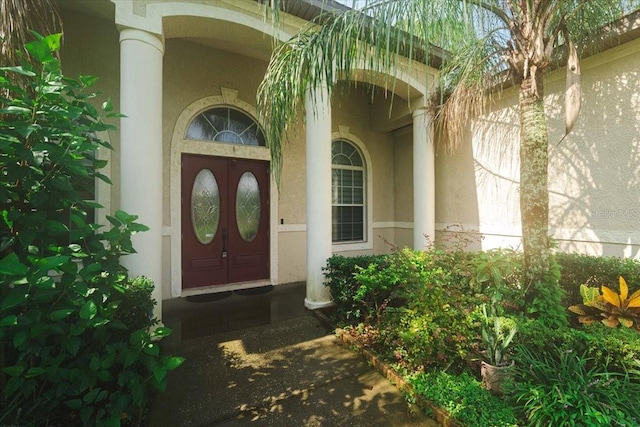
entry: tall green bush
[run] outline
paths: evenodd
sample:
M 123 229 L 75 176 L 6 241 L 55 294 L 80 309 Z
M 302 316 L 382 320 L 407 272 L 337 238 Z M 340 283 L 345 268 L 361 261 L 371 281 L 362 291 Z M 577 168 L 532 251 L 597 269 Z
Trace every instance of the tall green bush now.
M 375 316 L 376 306 L 380 306 L 388 296 L 388 292 L 382 291 L 383 285 L 378 286 L 373 280 L 363 284 L 355 277 L 363 268 L 372 273 L 384 271 L 389 268 L 389 261 L 387 255 L 371 255 L 351 257 L 346 257 L 339 255 L 334 255 L 327 260 L 327 264 L 323 269 L 325 277 L 325 284 L 329 289 L 332 300 L 335 304 L 337 321 L 342 324 L 353 324 Z
M 164 327 L 149 333 L 148 327 L 152 320 L 129 325 L 119 306 L 129 285 L 127 272 L 119 263 L 120 256 L 134 252 L 130 236 L 148 228 L 136 222 L 137 217 L 120 211 L 109 217 L 111 228 L 102 227 L 93 222 L 90 214 L 98 205 L 84 196 L 96 179 L 109 180 L 98 171 L 105 163 L 96 158 L 96 150 L 112 148 L 97 136 L 101 132 L 114 129 L 103 120 L 115 116 L 107 100 L 99 112 L 91 102 L 96 95 L 88 90 L 96 78 L 81 75 L 77 80 L 64 77 L 54 53 L 60 46 L 60 35 L 39 37 L 24 47 L 32 59 L 17 66 L 0 68 L 0 215 L 0 425 L 85 425 L 112 426 L 142 423 L 149 387 L 165 388 L 167 371 L 180 365 L 182 358 L 161 355 L 159 345 L 151 338 L 161 338 L 171 332 Z
M 625 278 L 630 288 L 635 289 L 640 288 L 640 264 L 638 260 L 613 257 L 600 257 L 578 254 L 557 253 L 556 257 L 561 270 L 560 286 L 564 289 L 566 296 L 563 301 L 565 306 L 577 304 L 583 302 L 579 291 L 581 283 L 591 287 L 599 288 L 603 285 L 608 286 L 617 283 L 620 276 Z
M 465 369 L 469 358 L 480 335 L 480 304 L 488 300 L 483 296 L 469 293 L 469 276 L 456 266 L 461 258 L 466 261 L 466 255 L 459 253 L 451 253 L 439 250 L 421 251 L 405 249 L 393 254 L 391 265 L 403 277 L 402 284 L 394 293 L 393 297 L 403 303 L 389 308 L 384 312 L 382 326 L 384 343 L 392 353 L 391 358 L 401 366 L 413 366 L 419 369 L 444 368 L 459 372 Z

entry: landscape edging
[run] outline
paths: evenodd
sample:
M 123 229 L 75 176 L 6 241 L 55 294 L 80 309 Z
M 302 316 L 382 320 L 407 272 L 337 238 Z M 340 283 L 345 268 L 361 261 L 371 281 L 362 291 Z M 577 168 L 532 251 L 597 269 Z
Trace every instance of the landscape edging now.
M 321 321 L 327 329 L 334 329 L 335 335 L 339 342 L 348 345 L 357 350 L 360 355 L 364 358 L 382 375 L 393 384 L 401 391 L 414 397 L 416 405 L 422 410 L 432 412 L 439 424 L 443 427 L 464 427 L 464 425 L 452 419 L 447 411 L 422 398 L 415 393 L 411 385 L 394 369 L 389 365 L 381 360 L 374 354 L 361 345 L 346 331 L 340 328 L 334 328 L 330 320 L 325 314 L 318 310 L 314 310 L 313 313 L 319 321 Z

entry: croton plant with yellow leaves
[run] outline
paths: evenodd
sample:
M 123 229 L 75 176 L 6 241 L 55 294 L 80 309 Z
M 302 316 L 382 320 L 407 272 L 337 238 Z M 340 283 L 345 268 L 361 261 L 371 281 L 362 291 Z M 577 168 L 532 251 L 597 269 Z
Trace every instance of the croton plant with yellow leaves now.
M 578 315 L 579 322 L 589 324 L 599 321 L 610 327 L 616 327 L 619 325 L 629 328 L 633 327 L 637 330 L 640 330 L 640 289 L 629 295 L 629 291 L 628 286 L 624 278 L 620 275 L 619 280 L 619 294 L 614 290 L 604 285 L 601 287 L 602 295 L 596 287 L 589 287 L 583 284 L 580 287 L 580 293 L 583 299 L 583 304 L 574 305 L 569 307 L 569 310 Z

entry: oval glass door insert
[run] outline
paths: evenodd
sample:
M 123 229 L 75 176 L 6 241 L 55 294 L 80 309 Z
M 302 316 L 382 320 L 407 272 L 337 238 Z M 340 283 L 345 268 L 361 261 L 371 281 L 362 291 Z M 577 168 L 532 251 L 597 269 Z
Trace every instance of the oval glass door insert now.
M 211 171 L 207 169 L 202 169 L 195 178 L 191 194 L 191 212 L 192 226 L 197 239 L 201 244 L 208 244 L 213 240 L 218 228 L 220 216 L 220 197 L 219 190 L 216 179 Z
M 260 190 L 258 182 L 254 174 L 250 172 L 244 172 L 239 181 L 236 196 L 236 219 L 237 227 L 242 238 L 246 242 L 250 242 L 254 240 L 257 235 L 260 223 L 261 205 Z

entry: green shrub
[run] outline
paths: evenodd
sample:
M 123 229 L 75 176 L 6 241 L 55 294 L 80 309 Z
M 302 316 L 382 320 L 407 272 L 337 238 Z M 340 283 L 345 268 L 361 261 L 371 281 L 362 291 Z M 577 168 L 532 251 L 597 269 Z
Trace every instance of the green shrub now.
M 609 286 L 618 282 L 619 276 L 623 276 L 631 289 L 640 289 L 640 264 L 637 260 L 612 257 L 599 257 L 577 254 L 557 253 L 556 258 L 561 270 L 560 286 L 565 291 L 564 306 L 576 305 L 582 302 L 579 290 L 581 284 L 599 288 L 603 285 Z
M 631 369 L 635 366 L 636 361 L 640 360 L 640 333 L 632 329 L 623 328 L 613 329 L 601 324 L 593 324 L 595 325 L 585 326 L 583 330 L 575 332 L 579 339 L 579 346 L 584 346 L 588 352 L 588 356 L 592 358 L 596 364 L 603 365 L 608 364 L 610 369 L 620 372 L 624 372 Z
M 472 275 L 471 286 L 474 291 L 490 295 L 507 310 L 513 313 L 522 310 L 524 303 L 524 288 L 522 282 L 523 258 L 522 253 L 507 249 L 496 249 L 487 251 L 474 253 L 469 263 Z M 499 315 L 504 314 L 500 310 Z
M 528 285 L 525 291 L 525 297 L 526 301 L 525 312 L 528 317 L 534 318 L 548 326 L 555 328 L 562 328 L 568 325 L 568 314 L 563 302 L 564 292 L 559 283 L 561 276 L 560 266 L 553 255 L 550 260 L 550 269 L 544 275 L 543 280 Z
M 535 353 L 522 346 L 516 350 L 514 358 L 516 362 L 515 377 L 511 393 L 514 402 L 527 420 L 529 425 L 542 426 L 607 426 L 612 425 L 629 426 L 637 426 L 640 421 L 640 408 L 636 403 L 640 397 L 640 379 L 629 374 L 608 370 L 608 364 L 595 363 L 586 353 L 579 353 L 573 350 L 559 350 L 549 353 Z
M 105 165 L 95 157 L 96 149 L 110 149 L 109 144 L 97 138 L 98 132 L 114 129 L 103 121 L 103 115 L 112 116 L 110 102 L 105 102 L 100 113 L 89 101 L 96 95 L 86 91 L 96 78 L 83 76 L 76 80 L 64 77 L 54 53 L 59 48 L 61 35 L 39 37 L 24 47 L 38 66 L 24 62 L 21 66 L 0 68 L 0 162 L 3 166 L 0 184 L 0 401 L 0 425 L 79 425 L 116 426 L 122 423 L 140 424 L 146 407 L 149 388 L 165 389 L 167 372 L 183 363 L 181 358 L 161 355 L 159 346 L 153 339 L 168 335 L 170 330 L 160 327 L 152 333 L 147 330 L 149 319 L 139 320 L 137 314 L 124 314 L 128 304 L 139 304 L 146 317 L 154 303 L 141 294 L 132 302 L 127 301 L 127 289 L 131 288 L 126 271 L 119 263 L 120 256 L 134 252 L 130 236 L 148 228 L 136 222 L 137 217 L 120 211 L 109 217 L 111 228 L 103 228 L 92 222 L 90 213 L 99 205 L 82 197 L 97 179 L 108 181 L 98 170 Z M 24 87 L 14 84 L 16 74 L 23 77 Z
M 624 328 L 615 329 L 609 328 L 601 324 L 594 324 L 578 329 L 569 327 L 559 328 L 551 328 L 533 319 L 519 318 L 518 323 L 518 332 L 514 339 L 514 343 L 527 348 L 529 352 L 536 354 L 551 354 L 557 351 L 567 351 L 572 350 L 578 353 L 586 352 L 587 356 L 592 359 L 594 364 L 602 366 L 608 365 L 609 369 L 618 372 L 624 372 L 632 368 L 635 360 L 640 360 L 640 335 L 637 331 Z
M 392 358 L 398 363 L 404 366 L 412 366 L 417 369 L 424 367 L 443 367 L 458 371 L 466 366 L 468 358 L 480 337 L 480 304 L 487 300 L 481 295 L 470 295 L 468 283 L 454 265 L 457 259 L 457 255 L 435 250 L 424 252 L 405 249 L 394 254 L 391 263 L 406 279 L 394 293 L 393 297 L 404 303 L 390 307 L 383 313 L 382 336 Z
M 407 379 L 417 394 L 424 399 L 447 411 L 452 418 L 468 427 L 514 427 L 518 425 L 516 416 L 509 403 L 489 393 L 478 380 L 466 373 L 454 375 L 444 372 L 423 372 L 411 375 Z
M 514 338 L 514 344 L 525 346 L 532 352 L 541 354 L 551 352 L 555 349 L 563 350 L 574 349 L 578 347 L 581 340 L 581 332 L 567 326 L 560 328 L 554 328 L 536 320 L 524 317 L 520 317 L 517 322 L 518 326 L 518 332 Z
M 352 257 L 346 257 L 339 255 L 335 255 L 327 260 L 327 265 L 323 269 L 325 276 L 325 285 L 329 288 L 332 299 L 335 305 L 338 323 L 355 323 L 373 315 L 376 311 L 375 307 L 383 303 L 386 293 L 380 294 L 368 288 L 366 284 L 359 283 L 355 276 L 362 269 L 367 269 L 371 275 L 389 266 L 389 261 L 387 255 L 372 255 Z
M 147 277 L 141 276 L 129 280 L 123 283 L 123 286 L 115 289 L 120 292 L 120 301 L 114 317 L 126 326 L 127 330 L 133 331 L 139 329 L 148 329 L 157 324 L 157 319 L 153 319 L 153 310 L 156 302 L 152 299 L 152 294 L 154 287 L 153 281 Z

